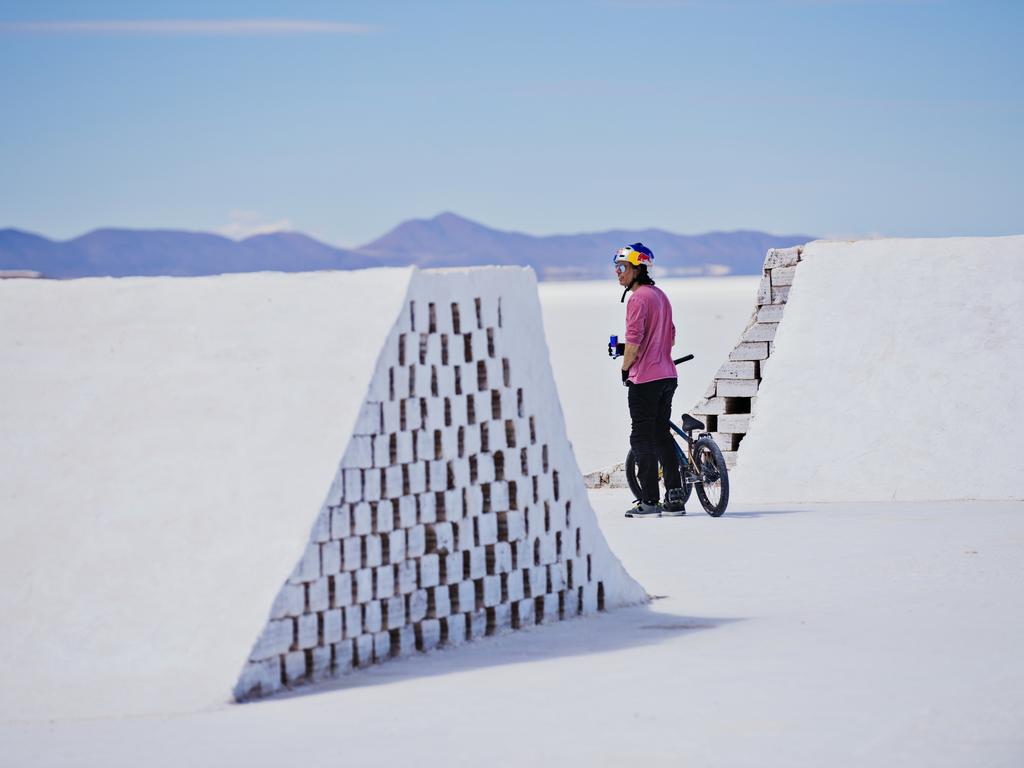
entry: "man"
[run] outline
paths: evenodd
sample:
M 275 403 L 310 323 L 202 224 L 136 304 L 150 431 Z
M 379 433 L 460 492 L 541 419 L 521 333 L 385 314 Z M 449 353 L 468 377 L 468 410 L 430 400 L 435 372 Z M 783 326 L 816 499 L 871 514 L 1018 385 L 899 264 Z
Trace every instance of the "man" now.
M 623 301 L 627 292 L 632 294 L 627 305 L 625 343 L 622 365 L 623 379 L 629 388 L 628 401 L 632 424 L 630 443 L 637 465 L 637 478 L 644 497 L 625 513 L 627 517 L 675 516 L 685 514 L 678 459 L 669 428 L 672 398 L 677 386 L 677 372 L 671 356 L 675 333 L 670 302 L 663 292 L 657 288 L 648 271 L 654 260 L 653 252 L 640 242 L 620 248 L 613 259 L 620 286 L 624 286 Z M 659 462 L 662 468 L 666 491 L 666 501 L 661 505 L 658 478 Z

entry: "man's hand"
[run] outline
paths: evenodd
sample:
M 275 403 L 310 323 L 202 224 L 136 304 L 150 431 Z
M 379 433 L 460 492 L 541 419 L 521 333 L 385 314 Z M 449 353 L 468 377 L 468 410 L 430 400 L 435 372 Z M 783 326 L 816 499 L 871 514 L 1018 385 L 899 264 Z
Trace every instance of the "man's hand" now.
M 638 353 L 638 345 L 626 343 L 621 367 L 623 379 L 623 383 L 626 383 L 629 370 L 635 361 Z

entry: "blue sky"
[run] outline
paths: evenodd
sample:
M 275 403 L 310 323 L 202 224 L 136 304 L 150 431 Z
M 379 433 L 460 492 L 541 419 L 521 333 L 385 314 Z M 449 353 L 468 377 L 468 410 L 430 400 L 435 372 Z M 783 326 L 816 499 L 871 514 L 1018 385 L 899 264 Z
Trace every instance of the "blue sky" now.
M 569 2 L 191 2 L 15 2 L 0 0 L 0 223 L 64 239 L 100 226 L 209 230 L 236 235 L 288 226 L 342 246 L 367 243 L 402 220 L 453 211 L 497 228 L 543 234 L 654 226 L 685 233 L 748 228 L 826 236 L 930 236 L 1024 234 L 1024 2 L 988 0 L 601 0 Z

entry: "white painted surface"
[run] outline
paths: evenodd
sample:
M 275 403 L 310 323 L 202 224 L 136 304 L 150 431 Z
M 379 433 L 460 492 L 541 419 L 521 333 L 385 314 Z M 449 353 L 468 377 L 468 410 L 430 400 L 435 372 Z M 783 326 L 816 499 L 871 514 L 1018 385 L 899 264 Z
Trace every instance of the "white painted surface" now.
M 717 520 L 698 512 L 683 518 L 634 521 L 620 517 L 629 497 L 626 491 L 592 491 L 602 529 L 631 572 L 661 598 L 648 608 L 620 610 L 600 617 L 517 633 L 372 669 L 331 691 L 180 716 L 0 725 L 5 763 L 20 766 L 273 766 L 343 760 L 356 765 L 602 765 L 842 768 L 870 765 L 891 768 L 1016 768 L 1024 757 L 1024 685 L 1021 539 L 1024 535 L 1024 504 L 1002 503 L 737 506 Z
M 1 718 L 22 718 L 194 710 L 227 700 L 242 664 L 266 619 L 273 599 L 302 550 L 358 414 L 377 356 L 403 301 L 412 270 L 375 270 L 351 273 L 262 274 L 196 278 L 93 279 L 67 282 L 7 281 L 0 284 L 0 516 L 0 602 Z
M 750 430 L 741 447 L 733 483 L 736 499 L 766 501 L 931 500 L 1024 498 L 1024 430 L 1018 429 L 1024 414 L 1024 237 L 814 242 L 805 248 L 760 390 Z

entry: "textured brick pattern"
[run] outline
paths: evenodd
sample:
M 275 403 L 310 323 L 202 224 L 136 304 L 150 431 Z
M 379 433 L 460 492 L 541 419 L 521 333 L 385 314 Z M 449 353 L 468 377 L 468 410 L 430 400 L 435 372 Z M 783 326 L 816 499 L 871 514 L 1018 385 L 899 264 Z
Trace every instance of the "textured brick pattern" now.
M 309 544 L 273 604 L 269 621 L 254 647 L 235 691 L 239 700 L 268 694 L 287 686 L 323 679 L 390 658 L 457 644 L 497 632 L 554 621 L 604 608 L 604 584 L 596 580 L 574 511 L 546 445 L 538 441 L 528 396 L 501 350 L 504 329 L 500 303 L 478 299 L 441 305 L 409 302 L 376 375 L 324 507 L 313 528 Z

